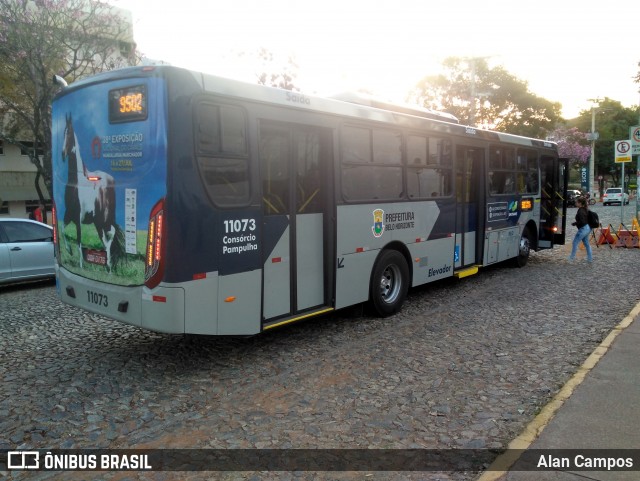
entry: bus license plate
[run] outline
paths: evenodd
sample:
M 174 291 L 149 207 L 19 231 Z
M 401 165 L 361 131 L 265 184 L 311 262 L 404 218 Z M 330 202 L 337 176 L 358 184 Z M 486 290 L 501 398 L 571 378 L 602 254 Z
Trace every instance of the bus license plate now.
M 109 300 L 107 295 L 93 291 L 87 290 L 88 303 L 107 308 L 109 305 Z

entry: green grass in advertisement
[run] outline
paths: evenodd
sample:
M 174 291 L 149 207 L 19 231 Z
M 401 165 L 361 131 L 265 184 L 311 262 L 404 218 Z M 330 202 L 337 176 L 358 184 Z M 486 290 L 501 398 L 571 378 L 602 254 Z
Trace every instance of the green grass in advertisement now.
M 82 245 L 84 254 L 78 252 L 78 246 L 75 225 L 70 224 L 61 232 L 60 253 L 59 263 L 72 272 L 81 276 L 102 282 L 120 285 L 140 285 L 144 283 L 145 264 L 144 257 L 147 235 L 147 231 L 136 231 L 136 248 L 137 254 L 126 254 L 126 258 L 110 271 L 106 266 L 101 264 L 100 259 L 104 258 L 104 247 L 93 224 L 87 225 L 83 224 L 81 228 Z M 91 258 L 92 252 L 96 253 L 94 262 L 86 260 Z M 80 263 L 81 255 L 84 260 L 81 268 Z

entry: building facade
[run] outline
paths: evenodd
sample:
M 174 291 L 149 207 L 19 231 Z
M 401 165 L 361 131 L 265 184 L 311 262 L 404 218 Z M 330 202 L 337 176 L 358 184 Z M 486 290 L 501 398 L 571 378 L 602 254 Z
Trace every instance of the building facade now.
M 39 180 L 40 188 L 45 197 L 45 206 L 41 205 L 35 184 L 37 169 L 30 159 L 27 152 L 16 146 L 0 140 L 0 217 L 34 218 L 39 221 L 43 209 L 47 210 L 46 219 L 51 223 L 51 201 L 43 179 Z M 135 51 L 135 43 L 133 37 L 133 25 L 131 12 L 117 7 L 112 7 L 114 12 L 124 20 L 118 26 L 126 29 L 124 33 L 120 32 L 120 37 L 113 40 L 117 46 L 116 52 L 124 56 L 126 51 L 130 53 Z M 29 146 L 30 142 L 23 142 L 24 146 Z
M 27 153 L 17 146 L 0 142 L 0 217 L 12 217 L 25 218 L 37 216 L 37 209 L 42 207 L 38 198 L 35 182 L 37 170 L 31 161 Z M 52 205 L 43 179 L 40 178 L 40 187 L 47 201 L 45 206 L 49 212 Z

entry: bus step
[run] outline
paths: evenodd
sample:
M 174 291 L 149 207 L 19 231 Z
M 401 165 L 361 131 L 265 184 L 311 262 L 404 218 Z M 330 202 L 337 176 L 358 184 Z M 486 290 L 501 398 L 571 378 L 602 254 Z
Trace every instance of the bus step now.
M 263 330 L 267 330 L 303 320 L 308 318 L 313 317 L 324 314 L 335 310 L 333 307 L 323 307 L 308 312 L 290 317 L 278 319 L 264 324 L 263 326 Z
M 454 276 L 458 278 L 462 278 L 477 274 L 479 270 L 479 266 L 473 266 L 471 267 L 456 271 L 454 271 Z

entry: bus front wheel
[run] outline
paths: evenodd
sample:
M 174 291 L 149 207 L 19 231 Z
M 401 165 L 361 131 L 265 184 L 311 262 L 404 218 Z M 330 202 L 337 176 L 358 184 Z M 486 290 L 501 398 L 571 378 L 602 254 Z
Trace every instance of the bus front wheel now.
M 524 267 L 527 263 L 529 258 L 531 247 L 531 243 L 529 229 L 525 228 L 523 231 L 519 244 L 518 251 L 518 255 L 514 259 L 514 265 L 517 267 Z
M 406 297 L 409 286 L 409 269 L 406 261 L 403 255 L 397 251 L 393 250 L 383 250 L 375 264 L 372 274 L 370 286 L 370 298 L 371 304 L 376 313 L 382 317 L 391 315 L 399 311 Z

